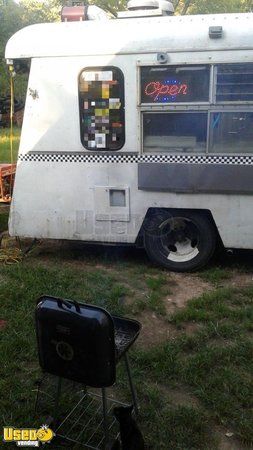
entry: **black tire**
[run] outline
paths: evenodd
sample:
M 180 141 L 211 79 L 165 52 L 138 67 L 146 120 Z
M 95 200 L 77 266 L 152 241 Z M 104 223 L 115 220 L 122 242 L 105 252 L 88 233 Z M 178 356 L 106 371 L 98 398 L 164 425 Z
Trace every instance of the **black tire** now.
M 152 261 L 170 270 L 178 272 L 188 272 L 197 270 L 206 265 L 212 256 L 216 247 L 217 233 L 210 219 L 205 215 L 199 212 L 191 211 L 187 212 L 159 210 L 144 222 L 144 245 L 147 253 Z

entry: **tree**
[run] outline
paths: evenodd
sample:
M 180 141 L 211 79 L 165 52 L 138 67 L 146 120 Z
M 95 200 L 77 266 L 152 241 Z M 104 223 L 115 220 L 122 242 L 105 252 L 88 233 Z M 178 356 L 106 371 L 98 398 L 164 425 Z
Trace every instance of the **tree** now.
M 69 0 L 20 0 L 19 5 L 12 0 L 0 0 L 0 96 L 4 94 L 8 89 L 8 77 L 6 73 L 6 67 L 3 60 L 4 56 L 4 51 L 6 43 L 10 36 L 23 27 L 31 24 L 45 22 L 52 22 L 60 20 L 60 11 L 63 5 L 67 4 Z M 246 12 L 253 11 L 253 0 L 171 0 L 174 4 L 176 14 L 201 14 L 218 13 L 241 12 Z M 126 9 L 127 0 L 88 0 L 91 4 L 95 4 L 114 15 L 120 10 Z
M 253 11 L 253 0 L 199 0 L 175 0 L 174 3 L 175 9 L 177 14 L 201 14 L 224 13 L 249 12 Z
M 20 0 L 20 3 L 19 3 L 22 20 L 22 25 L 24 26 L 37 23 L 50 22 L 60 21 L 60 12 L 62 7 L 62 3 L 65 3 L 58 0 L 44 0 L 46 1 L 41 0 L 37 1 L 38 0 Z
M 31 24 L 45 22 L 52 22 L 60 20 L 60 11 L 64 0 L 47 0 L 43 1 L 29 0 L 20 0 L 19 5 L 12 0 L 0 0 L 0 79 L 0 97 L 7 94 L 9 90 L 9 78 L 4 58 L 5 47 L 8 40 L 15 32 L 24 27 Z M 16 79 L 16 92 L 19 97 L 24 97 L 26 88 L 26 76 L 21 76 Z
M 9 88 L 9 79 L 6 66 L 4 59 L 4 55 L 5 47 L 7 41 L 11 36 L 14 33 L 20 28 L 22 27 L 22 20 L 20 12 L 20 7 L 15 3 L 11 0 L 6 0 L 1 3 L 0 9 L 0 97 L 4 95 L 8 92 Z

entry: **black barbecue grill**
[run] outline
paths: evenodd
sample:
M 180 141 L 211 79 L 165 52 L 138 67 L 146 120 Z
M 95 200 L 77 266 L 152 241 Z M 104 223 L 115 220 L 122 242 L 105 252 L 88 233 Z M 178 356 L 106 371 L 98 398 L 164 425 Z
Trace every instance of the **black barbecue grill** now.
M 139 335 L 141 325 L 137 321 L 110 315 L 105 309 L 92 305 L 82 304 L 75 301 L 48 296 L 38 298 L 35 316 L 39 356 L 39 360 L 43 371 L 59 377 L 58 398 L 60 394 L 61 379 L 68 379 L 89 387 L 102 389 L 102 401 L 104 436 L 104 445 L 108 442 L 109 437 L 108 432 L 107 401 L 105 388 L 113 385 L 116 380 L 116 364 L 124 357 L 134 405 L 137 414 L 137 403 L 127 356 L 127 352 Z M 59 397 L 55 402 L 59 404 Z

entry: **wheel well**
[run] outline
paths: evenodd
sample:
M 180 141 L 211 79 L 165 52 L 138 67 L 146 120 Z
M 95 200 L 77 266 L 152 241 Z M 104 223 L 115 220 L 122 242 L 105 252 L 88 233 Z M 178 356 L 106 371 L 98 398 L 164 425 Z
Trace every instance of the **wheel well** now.
M 194 212 L 199 214 L 208 218 L 210 222 L 213 226 L 215 230 L 217 237 L 217 245 L 220 247 L 224 247 L 217 227 L 212 214 L 210 210 L 206 209 L 174 208 L 149 208 L 146 213 L 145 217 L 143 221 L 135 243 L 137 247 L 143 247 L 143 239 L 145 227 L 145 222 L 150 218 L 161 211 L 167 211 L 173 214 L 183 214 L 188 212 Z

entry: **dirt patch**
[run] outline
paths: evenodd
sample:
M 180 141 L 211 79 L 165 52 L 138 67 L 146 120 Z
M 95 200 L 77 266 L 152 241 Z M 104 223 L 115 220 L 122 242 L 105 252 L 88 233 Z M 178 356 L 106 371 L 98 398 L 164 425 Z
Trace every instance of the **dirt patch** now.
M 247 286 L 253 283 L 253 273 L 234 273 L 231 279 L 224 281 L 223 284 L 225 286 L 232 287 L 236 287 L 238 288 Z
M 142 325 L 142 329 L 140 335 L 138 339 L 138 344 L 143 348 L 149 348 L 154 347 L 160 344 L 169 340 L 173 340 L 182 334 L 182 332 L 189 336 L 193 335 L 194 333 L 202 328 L 202 325 L 197 323 L 192 322 L 183 324 L 180 329 L 176 326 L 163 319 L 163 318 L 150 311 L 146 311 L 141 313 L 138 317 Z
M 192 394 L 188 392 L 182 387 L 170 388 L 166 386 L 158 384 L 160 385 L 157 386 L 163 396 L 167 398 L 170 403 L 175 406 L 185 406 L 200 407 L 201 405 L 200 401 Z
M 192 322 L 188 322 L 181 325 L 180 330 L 184 332 L 187 336 L 191 336 L 195 334 L 195 333 L 203 328 L 203 325 L 199 323 Z
M 175 338 L 179 335 L 178 329 L 173 325 L 158 316 L 154 312 L 144 311 L 138 318 L 142 325 L 142 329 L 138 341 L 138 345 L 144 348 L 149 348 L 153 346 L 157 346 L 159 343 Z
M 191 393 L 185 390 L 184 386 L 178 386 L 174 388 L 171 388 L 165 385 L 160 384 L 156 385 L 159 390 L 162 396 L 167 400 L 174 406 L 189 406 L 197 408 L 203 408 L 202 403 Z M 252 447 L 247 446 L 241 443 L 229 430 L 220 426 L 216 428 L 214 432 L 218 442 L 218 450 L 252 450 Z
M 219 450 L 249 450 L 253 448 L 248 446 L 243 445 L 240 441 L 233 436 L 230 435 L 230 430 L 226 430 L 225 428 L 219 427 L 215 432 L 215 434 L 219 443 Z
M 209 283 L 200 279 L 197 276 L 185 274 L 171 273 L 170 276 L 173 281 L 173 291 L 171 295 L 165 300 L 165 304 L 167 312 L 170 313 L 174 312 L 177 308 L 184 308 L 189 300 L 193 298 L 201 296 L 205 292 L 213 290 L 213 286 Z

